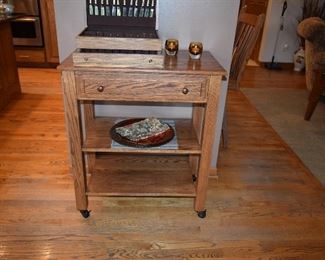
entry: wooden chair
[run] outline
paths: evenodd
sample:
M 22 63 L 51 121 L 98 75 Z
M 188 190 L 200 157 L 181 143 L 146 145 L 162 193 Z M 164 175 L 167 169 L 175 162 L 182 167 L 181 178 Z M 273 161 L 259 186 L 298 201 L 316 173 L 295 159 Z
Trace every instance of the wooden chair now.
M 311 17 L 302 21 L 298 26 L 297 30 L 300 36 L 305 39 L 305 49 L 306 71 L 306 82 L 307 88 L 310 92 L 308 103 L 305 113 L 304 119 L 309 121 L 320 99 L 321 95 L 325 95 L 325 21 L 320 18 L 315 17 Z
M 239 82 L 244 70 L 257 42 L 260 33 L 263 27 L 265 18 L 265 14 L 256 15 L 247 13 L 245 7 L 241 9 L 238 19 L 238 23 L 237 26 L 232 59 L 231 67 L 229 75 L 229 88 L 235 89 L 239 89 Z M 227 116 L 227 112 L 225 107 L 223 122 L 222 131 L 222 135 L 223 147 L 227 149 L 228 143 Z
M 256 15 L 247 13 L 246 14 L 245 9 L 242 9 L 239 15 L 236 33 L 234 45 L 233 52 L 231 67 L 229 75 L 229 88 L 239 89 L 239 83 L 246 65 L 253 51 L 258 39 L 260 33 L 263 27 L 265 18 L 265 14 Z
M 313 69 L 314 77 L 313 87 L 310 93 L 308 102 L 304 118 L 307 121 L 309 121 L 321 97 L 325 90 L 325 65 L 324 68 L 317 68 Z

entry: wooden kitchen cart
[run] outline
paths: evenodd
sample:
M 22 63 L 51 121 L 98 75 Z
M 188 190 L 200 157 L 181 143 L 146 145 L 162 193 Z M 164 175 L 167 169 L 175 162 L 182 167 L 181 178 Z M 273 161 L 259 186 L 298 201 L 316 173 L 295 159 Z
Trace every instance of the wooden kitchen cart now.
M 176 57 L 165 56 L 163 68 L 142 69 L 136 68 L 82 67 L 74 66 L 70 57 L 58 67 L 62 72 L 62 84 L 64 97 L 66 121 L 70 148 L 71 169 L 74 181 L 77 208 L 85 218 L 89 216 L 88 201 L 88 196 L 185 197 L 193 197 L 195 210 L 202 219 L 206 214 L 205 202 L 207 197 L 208 176 L 210 167 L 215 130 L 215 126 L 222 78 L 227 73 L 212 56 L 209 52 L 204 52 L 200 60 L 191 60 L 186 51 L 180 51 Z M 116 118 L 102 117 L 96 117 L 94 110 L 94 104 L 99 101 L 105 103 L 141 105 L 145 103 L 153 103 L 161 105 L 172 104 L 192 104 L 193 108 L 192 118 L 175 120 L 178 149 L 113 148 L 111 144 L 110 129 L 116 122 Z

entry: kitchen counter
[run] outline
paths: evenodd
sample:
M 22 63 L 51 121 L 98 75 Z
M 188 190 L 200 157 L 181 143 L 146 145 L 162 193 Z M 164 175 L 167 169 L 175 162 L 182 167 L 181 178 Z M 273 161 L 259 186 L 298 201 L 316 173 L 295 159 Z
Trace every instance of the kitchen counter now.
M 16 62 L 14 49 L 12 39 L 12 35 L 11 30 L 10 21 L 18 16 L 0 16 L 0 110 L 10 103 L 10 101 L 20 95 L 21 91 Z

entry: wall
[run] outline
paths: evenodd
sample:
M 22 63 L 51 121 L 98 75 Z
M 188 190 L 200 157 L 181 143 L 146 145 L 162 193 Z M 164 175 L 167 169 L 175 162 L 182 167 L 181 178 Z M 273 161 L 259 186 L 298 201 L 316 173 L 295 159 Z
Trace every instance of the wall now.
M 269 3 L 266 18 L 259 56 L 259 61 L 264 62 L 271 62 L 274 51 L 276 45 L 275 54 L 275 62 L 285 63 L 289 63 L 293 62 L 293 56 L 295 52 L 299 47 L 300 43 L 296 30 L 298 22 L 298 18 L 301 16 L 302 8 L 302 0 L 287 0 L 288 6 L 287 10 L 284 16 L 284 30 L 280 32 L 279 37 L 278 43 L 276 44 L 277 33 L 279 30 L 281 22 L 281 14 L 284 0 L 270 0 Z
M 57 32 L 59 52 L 60 62 L 62 62 L 75 48 L 75 37 L 87 26 L 86 19 L 86 8 L 85 1 L 81 0 L 55 0 L 54 3 L 55 7 L 56 21 Z
M 181 48 L 186 49 L 190 41 L 202 41 L 204 45 L 204 50 L 209 50 L 220 63 L 223 66 L 229 71 L 231 60 L 232 50 L 239 6 L 239 0 L 166 0 L 160 0 L 159 5 L 159 33 L 160 37 L 163 41 L 167 38 L 172 37 L 179 39 Z M 57 25 L 60 56 L 61 61 L 74 50 L 74 37 L 86 26 L 85 9 L 85 0 L 56 0 Z M 145 106 L 136 108 L 129 106 L 104 106 L 98 105 L 95 112 L 99 115 L 107 114 L 114 115 L 122 114 L 125 116 L 149 116 L 153 114 L 162 117 L 190 117 L 191 113 L 191 108 L 186 106 L 179 108 L 171 106 L 163 109 L 155 106 Z M 216 139 L 214 147 L 212 167 L 216 165 L 216 160 L 218 153 L 218 146 L 221 130 L 225 102 L 226 98 L 227 84 L 223 83 L 218 118 L 218 127 L 216 130 Z

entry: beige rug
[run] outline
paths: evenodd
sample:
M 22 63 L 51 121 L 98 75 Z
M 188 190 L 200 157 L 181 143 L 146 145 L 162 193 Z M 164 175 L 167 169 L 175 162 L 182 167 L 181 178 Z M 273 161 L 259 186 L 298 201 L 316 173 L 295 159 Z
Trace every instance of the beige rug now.
M 282 138 L 301 159 L 314 175 L 325 187 L 325 99 L 324 96 L 318 105 L 310 121 L 305 121 L 303 118 L 307 103 L 308 93 L 306 90 L 294 89 L 285 89 L 273 88 L 257 89 L 243 88 L 242 91 L 250 101 L 264 117 L 267 121 L 277 132 Z

